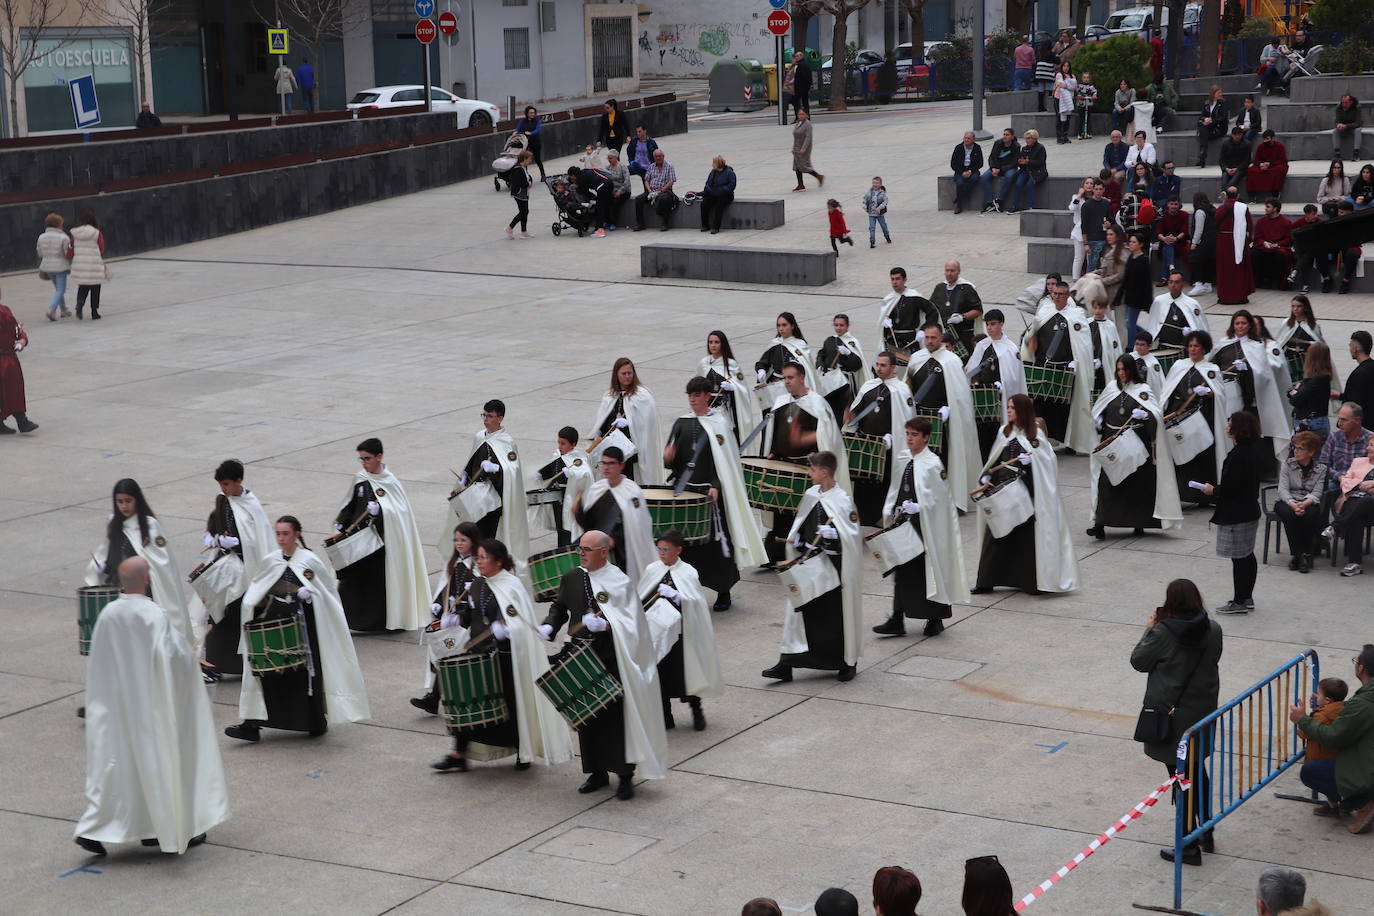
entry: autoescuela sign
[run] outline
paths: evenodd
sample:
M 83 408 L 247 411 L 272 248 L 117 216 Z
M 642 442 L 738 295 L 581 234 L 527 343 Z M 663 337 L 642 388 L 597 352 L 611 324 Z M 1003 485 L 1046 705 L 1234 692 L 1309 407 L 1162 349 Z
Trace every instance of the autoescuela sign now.
M 29 67 L 39 69 L 46 68 L 115 67 L 128 68 L 130 63 L 128 51 L 125 47 L 108 46 L 104 47 L 64 47 L 49 51 L 36 57 Z

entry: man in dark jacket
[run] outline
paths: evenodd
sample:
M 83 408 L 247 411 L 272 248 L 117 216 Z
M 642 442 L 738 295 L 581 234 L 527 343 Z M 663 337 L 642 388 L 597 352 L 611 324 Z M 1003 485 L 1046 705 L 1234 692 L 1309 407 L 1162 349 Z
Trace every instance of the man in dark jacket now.
M 793 82 L 794 104 L 799 106 L 810 115 L 809 98 L 813 81 L 813 72 L 802 51 L 794 51 L 793 62 L 795 70 Z
M 955 147 L 951 154 L 950 166 L 954 176 L 955 192 L 954 214 L 960 214 L 972 188 L 977 185 L 984 160 L 982 149 L 975 141 L 975 134 L 971 131 L 966 131 L 960 144 Z
M 1339 159 L 1343 157 L 1343 151 L 1348 140 L 1353 143 L 1353 158 L 1358 159 L 1360 155 L 1362 120 L 1358 101 L 1348 93 L 1341 96 L 1335 112 L 1335 123 L 1333 129 L 1333 157 Z
M 1374 644 L 1365 644 L 1354 660 L 1354 673 L 1361 686 L 1345 703 L 1335 721 L 1325 725 L 1309 716 L 1302 705 L 1290 706 L 1290 719 L 1308 739 L 1336 751 L 1336 760 L 1309 761 L 1301 767 L 1301 780 L 1305 785 L 1326 796 L 1332 804 L 1323 812 L 1320 808 L 1316 813 L 1339 818 L 1340 811 L 1355 812 L 1346 829 L 1353 834 L 1365 833 L 1374 825 Z
M 1222 183 L 1222 188 L 1234 187 L 1238 190 L 1242 190 L 1251 160 L 1251 151 L 1249 143 L 1244 139 L 1244 129 L 1238 126 L 1231 128 L 1230 137 L 1222 142 L 1219 153 Z
M 1155 179 L 1151 186 L 1149 195 L 1157 213 L 1162 213 L 1168 201 L 1172 198 L 1181 198 L 1181 180 L 1175 173 L 1175 163 L 1172 159 L 1163 161 L 1161 172 Z
M 734 198 L 737 178 L 734 170 L 726 164 L 725 159 L 719 155 L 713 158 L 712 169 L 708 174 L 702 193 L 701 208 L 701 232 L 719 233 L 724 212 Z
M 1118 179 L 1123 178 L 1125 173 L 1125 162 L 1130 146 L 1123 142 L 1123 136 L 1120 130 L 1112 130 L 1110 140 L 1104 147 L 1102 167 L 1111 170 Z
M 642 179 L 653 162 L 653 154 L 659 147 L 655 140 L 651 138 L 643 124 L 635 127 L 635 136 L 630 139 L 626 146 L 626 159 L 628 170 L 632 175 L 639 175 Z
M 135 127 L 138 129 L 149 129 L 158 128 L 162 126 L 161 118 L 152 111 L 149 103 L 145 101 L 141 103 L 141 109 L 136 119 Z
M 981 180 L 984 204 L 982 212 L 991 212 L 999 209 L 998 185 L 1005 177 L 1016 169 L 1016 163 L 1020 150 L 1013 129 L 1007 128 L 1003 131 L 1001 139 L 994 143 L 990 149 L 987 159 L 987 170 L 983 175 Z
M 572 166 L 567 171 L 570 182 L 584 198 L 595 202 L 596 230 L 593 237 L 605 237 L 605 226 L 611 221 L 613 201 L 613 184 L 609 176 L 597 169 Z

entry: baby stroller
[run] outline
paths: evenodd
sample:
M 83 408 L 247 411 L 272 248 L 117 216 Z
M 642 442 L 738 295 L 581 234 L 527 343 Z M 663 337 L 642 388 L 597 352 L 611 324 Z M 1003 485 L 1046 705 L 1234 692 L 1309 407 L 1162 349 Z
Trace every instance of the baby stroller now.
M 498 192 L 502 190 L 502 182 L 506 180 L 504 175 L 517 165 L 518 155 L 528 147 L 528 139 L 523 133 L 514 132 L 508 139 L 501 153 L 492 163 L 492 167 L 495 173 L 493 181 L 495 188 Z
M 558 219 L 552 225 L 552 233 L 558 237 L 565 228 L 575 230 L 580 238 L 594 229 L 596 222 L 596 211 L 595 204 L 584 199 L 566 175 L 550 175 L 543 181 L 557 205 Z

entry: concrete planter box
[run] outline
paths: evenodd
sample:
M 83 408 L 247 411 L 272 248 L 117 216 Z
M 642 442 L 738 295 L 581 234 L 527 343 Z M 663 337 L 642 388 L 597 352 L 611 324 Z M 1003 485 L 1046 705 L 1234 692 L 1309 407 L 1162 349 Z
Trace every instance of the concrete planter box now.
M 692 279 L 755 283 L 773 286 L 823 286 L 836 280 L 836 255 L 830 251 L 814 251 L 713 246 L 646 244 L 641 247 L 641 276 L 677 279 Z
M 1374 97 L 1374 74 L 1360 76 L 1329 76 L 1297 77 L 1290 83 L 1289 96 L 1293 102 L 1328 102 L 1332 109 L 1342 95 L 1348 93 L 1359 99 L 1363 100 Z
M 1285 145 L 1290 161 L 1303 160 L 1329 161 L 1332 155 L 1332 139 L 1330 130 L 1313 132 L 1297 133 L 1276 133 L 1276 138 Z M 1171 158 L 1180 165 L 1192 165 L 1196 162 L 1197 143 L 1194 135 L 1180 132 L 1159 138 L 1156 147 L 1161 160 Z M 1222 139 L 1209 142 L 1208 151 L 1208 166 L 1216 166 Z M 1362 150 L 1367 151 L 1374 150 L 1374 130 L 1366 129 L 1362 131 Z
M 1057 176 L 1053 174 L 1036 188 L 1036 208 L 1065 206 L 1081 185 L 1082 176 Z M 1201 177 L 1182 177 L 1181 198 L 1186 202 L 1190 202 L 1195 192 L 1202 191 L 1214 197 L 1221 191 L 1220 175 Z M 953 176 L 939 176 L 938 180 L 938 210 L 952 210 L 954 203 Z M 981 218 L 977 211 L 984 205 L 980 187 L 971 192 L 965 214 L 967 218 L 974 219 Z M 1007 219 L 1005 214 L 991 214 L 981 217 L 985 219 Z
M 991 93 L 985 96 L 985 112 L 988 117 L 1001 116 L 1021 112 L 1036 112 L 1039 92 L 1031 90 L 1014 91 Z

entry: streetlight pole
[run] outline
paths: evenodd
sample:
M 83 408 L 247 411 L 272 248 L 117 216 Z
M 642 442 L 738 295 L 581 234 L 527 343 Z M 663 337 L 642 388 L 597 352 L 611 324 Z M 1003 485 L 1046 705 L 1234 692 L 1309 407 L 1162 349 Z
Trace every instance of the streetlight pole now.
M 976 2 L 973 32 L 973 67 L 971 93 L 972 117 L 972 129 L 976 140 L 990 139 L 992 135 L 983 127 L 984 107 L 985 58 L 986 54 L 985 43 L 985 5 L 981 2 Z

